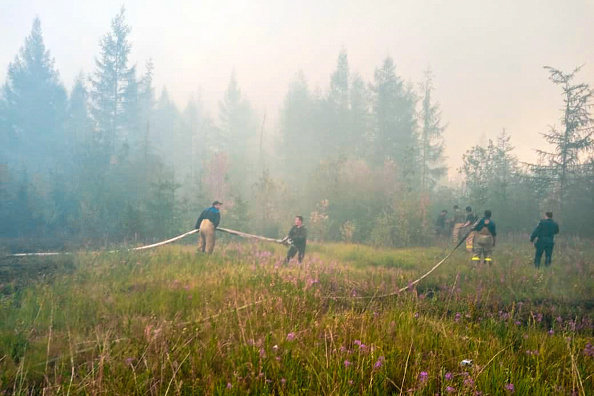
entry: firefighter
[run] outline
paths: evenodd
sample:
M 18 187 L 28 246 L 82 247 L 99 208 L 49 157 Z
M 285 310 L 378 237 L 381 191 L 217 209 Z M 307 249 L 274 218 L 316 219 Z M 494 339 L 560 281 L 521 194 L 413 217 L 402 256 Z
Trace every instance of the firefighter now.
M 290 247 L 285 260 L 285 264 L 288 264 L 291 259 L 298 253 L 298 262 L 302 263 L 303 258 L 304 258 L 307 240 L 307 230 L 303 223 L 303 216 L 296 216 L 294 220 L 294 225 L 289 232 L 288 236 L 287 236 L 280 242 L 285 244 L 290 245 Z
M 219 224 L 220 220 L 220 209 L 223 204 L 218 201 L 214 201 L 211 206 L 202 212 L 196 223 L 195 228 L 200 230 L 198 237 L 198 251 L 210 254 L 213 252 L 216 242 L 215 231 Z
M 477 221 L 477 217 L 473 212 L 471 206 L 467 206 L 465 210 L 466 210 L 466 221 L 463 225 L 463 229 L 467 230 L 469 226 L 470 227 Z M 466 250 L 467 252 L 471 252 L 473 251 L 473 247 L 474 231 L 470 230 L 467 237 L 466 242 Z
M 541 220 L 530 236 L 530 242 L 532 243 L 536 238 L 535 248 L 536 250 L 534 260 L 534 264 L 536 268 L 540 268 L 540 264 L 543 253 L 545 254 L 545 266 L 547 267 L 551 265 L 554 245 L 554 236 L 559 233 L 559 226 L 553 219 L 553 212 L 546 212 L 545 215 L 546 218 Z
M 464 213 L 460 210 L 458 205 L 453 205 L 453 216 L 451 220 L 453 225 L 452 232 L 452 236 L 455 244 L 458 243 L 461 231 L 463 226 L 465 222 L 465 218 Z
M 473 254 L 472 261 L 477 263 L 481 261 L 481 255 L 484 259 L 484 263 L 492 264 L 492 253 L 496 240 L 496 224 L 491 220 L 492 212 L 489 210 L 485 210 L 484 216 L 473 229 L 475 233 L 474 239 Z

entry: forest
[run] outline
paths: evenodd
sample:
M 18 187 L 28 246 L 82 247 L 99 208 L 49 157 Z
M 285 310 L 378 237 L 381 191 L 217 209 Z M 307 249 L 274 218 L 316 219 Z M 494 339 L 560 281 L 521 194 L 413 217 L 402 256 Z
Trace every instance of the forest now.
M 468 146 L 459 169 L 448 169 L 444 152 L 447 115 L 442 113 L 431 70 L 426 69 L 424 81 L 416 84 L 400 74 L 395 60 L 387 56 L 370 77 L 351 72 L 346 48 L 339 53 L 327 87 L 311 87 L 305 74 L 296 69 L 294 79 L 288 84 L 279 115 L 256 111 L 233 72 L 215 115 L 198 96 L 179 107 L 164 88 L 158 93 L 152 79 L 157 66 L 148 58 L 143 65 L 132 64 L 128 58 L 133 46 L 124 8 L 120 9 L 99 41 L 94 69 L 80 74 L 68 91 L 44 42 L 41 21 L 37 18 L 5 75 L 0 97 L 0 234 L 5 245 L 17 249 L 70 248 L 147 242 L 164 239 L 191 229 L 200 211 L 216 200 L 223 201 L 222 226 L 272 237 L 284 236 L 296 214 L 303 215 L 312 240 L 341 241 L 390 247 L 421 246 L 433 243 L 435 219 L 441 210 L 470 205 L 479 214 L 489 208 L 502 232 L 529 233 L 545 210 L 552 210 L 565 235 L 594 236 L 594 178 L 592 90 L 578 70 L 562 71 L 548 66 L 533 73 L 542 73 L 542 84 L 556 84 L 560 111 L 545 121 L 553 126 L 541 133 L 549 149 L 540 151 L 538 163 L 525 162 L 515 154 L 512 135 L 502 124 L 500 135 L 482 145 Z M 447 179 L 448 171 L 461 177 Z

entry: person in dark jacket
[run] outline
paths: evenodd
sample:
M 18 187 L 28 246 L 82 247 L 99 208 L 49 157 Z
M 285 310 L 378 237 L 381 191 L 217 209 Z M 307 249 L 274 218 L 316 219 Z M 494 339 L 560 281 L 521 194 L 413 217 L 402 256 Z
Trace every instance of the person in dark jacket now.
M 534 264 L 536 268 L 539 268 L 543 252 L 545 255 L 545 266 L 550 266 L 552 262 L 552 256 L 554 245 L 554 236 L 559 233 L 559 226 L 552 218 L 554 213 L 546 211 L 545 216 L 546 218 L 541 220 L 530 236 L 530 242 L 532 243 L 536 239 L 535 247 L 536 249 L 534 260 Z
M 218 201 L 214 201 L 211 206 L 202 212 L 196 223 L 195 228 L 200 230 L 198 237 L 198 250 L 210 254 L 213 252 L 216 241 L 215 233 L 220 221 L 220 210 L 222 203 Z
M 304 258 L 307 240 L 307 230 L 303 223 L 303 216 L 296 216 L 294 221 L 294 225 L 289 232 L 288 236 L 284 238 L 281 242 L 286 243 L 290 245 L 290 247 L 285 260 L 285 263 L 289 263 L 289 262 L 298 252 L 298 262 L 302 263 L 303 258 Z
M 472 262 L 481 262 L 481 254 L 484 258 L 484 262 L 490 264 L 492 263 L 492 251 L 495 246 L 496 236 L 496 224 L 491 220 L 492 212 L 489 210 L 485 210 L 484 216 L 477 224 L 474 228 L 475 233 L 474 240 Z

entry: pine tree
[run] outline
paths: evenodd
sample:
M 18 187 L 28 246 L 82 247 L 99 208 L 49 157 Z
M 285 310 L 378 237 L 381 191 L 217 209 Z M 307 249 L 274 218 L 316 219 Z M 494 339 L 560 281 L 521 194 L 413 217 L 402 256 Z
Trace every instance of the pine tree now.
M 489 154 L 489 150 L 477 144 L 467 151 L 463 156 L 463 165 L 458 171 L 464 174 L 467 195 L 473 206 L 484 207 L 489 202 L 490 194 L 489 184 L 492 179 L 492 169 L 491 157 Z
M 54 67 L 54 62 L 44 44 L 40 20 L 36 18 L 29 36 L 25 39 L 25 43 L 13 62 L 9 64 L 8 74 L 3 89 L 3 111 L 4 117 L 3 140 L 9 144 L 8 156 L 14 160 L 33 167 L 39 170 L 45 167 L 52 162 L 53 154 L 62 148 L 63 136 L 61 136 L 66 104 L 66 92 Z
M 371 154 L 368 149 L 369 145 L 365 143 L 369 140 L 369 125 L 370 121 L 369 108 L 369 98 L 365 83 L 360 75 L 356 74 L 353 76 L 350 93 L 350 111 L 349 140 L 348 145 L 352 148 L 352 152 L 359 157 L 369 157 Z
M 346 50 L 343 49 L 339 54 L 337 62 L 337 67 L 331 76 L 330 82 L 330 86 L 324 112 L 327 124 L 321 128 L 319 136 L 319 142 L 324 153 L 329 153 L 333 151 L 337 148 L 343 153 L 350 152 L 354 142 L 351 134 L 352 130 L 349 124 L 349 68 Z
M 220 148 L 230 153 L 233 159 L 236 159 L 241 162 L 245 161 L 246 150 L 249 139 L 254 137 L 256 132 L 254 122 L 252 110 L 248 101 L 243 98 L 234 72 L 233 71 L 226 91 L 223 100 L 219 102 L 220 134 Z
M 562 130 L 551 127 L 548 133 L 542 134 L 547 142 L 553 145 L 553 151 L 536 150 L 544 164 L 540 165 L 529 165 L 529 169 L 533 171 L 533 178 L 540 183 L 548 184 L 552 186 L 553 199 L 558 207 L 562 208 L 570 182 L 581 173 L 583 166 L 583 156 L 587 151 L 592 149 L 592 144 L 594 133 L 594 120 L 590 113 L 594 91 L 585 83 L 574 83 L 573 81 L 580 68 L 578 68 L 567 74 L 551 67 L 544 67 L 550 74 L 549 78 L 555 85 L 560 85 L 563 91 L 564 110 L 561 120 Z
M 377 68 L 374 75 L 374 82 L 371 87 L 374 119 L 375 125 L 374 135 L 375 151 L 375 162 L 381 164 L 387 159 L 394 160 L 403 176 L 410 180 L 416 172 L 417 162 L 417 142 L 415 112 L 415 96 L 411 89 L 405 87 L 404 83 L 396 74 L 396 68 L 392 59 L 387 57 L 381 68 Z
M 96 123 L 99 135 L 98 143 L 104 146 L 108 155 L 112 154 L 116 147 L 116 142 L 122 138 L 123 128 L 126 122 L 126 117 L 124 113 L 125 99 L 131 76 L 135 69 L 128 66 L 128 59 L 131 49 L 131 45 L 128 40 L 131 29 L 125 22 L 125 10 L 123 6 L 120 11 L 112 20 L 110 32 L 103 36 L 100 42 L 101 50 L 100 58 L 96 60 L 96 70 L 91 80 L 92 88 L 91 94 L 92 106 L 92 115 Z
M 315 136 L 313 126 L 313 99 L 303 72 L 300 70 L 290 85 L 282 107 L 280 120 L 282 136 L 282 146 L 281 151 L 284 155 L 286 175 L 291 183 L 298 181 L 303 181 L 303 177 L 317 163 L 319 146 L 315 144 Z
M 431 71 L 429 69 L 425 75 L 425 80 L 421 85 L 423 96 L 420 117 L 422 125 L 420 137 L 420 154 L 421 176 L 421 190 L 426 191 L 430 190 L 436 185 L 439 178 L 443 177 L 447 170 L 443 163 L 444 159 L 443 155 L 444 149 L 442 134 L 445 129 L 441 122 L 441 112 L 438 103 L 433 100 L 432 95 L 434 90 Z
M 514 178 L 516 177 L 518 170 L 518 158 L 512 153 L 514 149 L 510 142 L 511 136 L 506 133 L 504 128 L 502 132 L 497 138 L 495 143 L 490 140 L 488 150 L 491 160 L 493 168 L 492 173 L 492 179 L 491 183 L 494 201 L 501 207 L 505 207 L 508 203 L 510 187 Z

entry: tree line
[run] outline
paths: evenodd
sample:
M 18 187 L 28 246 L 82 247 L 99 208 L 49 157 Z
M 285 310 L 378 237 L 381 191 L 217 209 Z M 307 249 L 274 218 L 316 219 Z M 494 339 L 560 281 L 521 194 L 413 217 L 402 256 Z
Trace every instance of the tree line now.
M 561 88 L 563 106 L 560 125 L 542 133 L 551 150 L 541 152 L 538 164 L 525 164 L 515 155 L 510 136 L 506 131 L 485 146 L 469 147 L 463 158 L 461 185 L 447 184 L 443 133 L 446 128 L 429 69 L 420 84 L 412 84 L 399 75 L 394 59 L 387 57 L 375 70 L 370 82 L 350 70 L 346 49 L 341 51 L 327 88 L 310 88 L 306 76 L 300 71 L 290 83 L 280 111 L 278 127 L 272 137 L 266 126 L 266 114 L 259 114 L 242 91 L 234 72 L 218 105 L 218 117 L 212 117 L 199 97 L 192 97 L 181 110 L 163 89 L 158 95 L 153 83 L 154 63 L 148 58 L 141 72 L 130 60 L 130 30 L 123 7 L 100 42 L 94 72 L 79 75 L 68 93 L 43 39 L 40 20 L 36 18 L 29 36 L 9 67 L 0 95 L 0 234 L 7 240 L 34 240 L 38 243 L 103 244 L 122 240 L 133 243 L 168 237 L 192 227 L 198 213 L 215 198 L 224 202 L 223 225 L 279 237 L 287 230 L 294 215 L 303 214 L 313 239 L 338 240 L 396 246 L 431 243 L 436 213 L 455 204 L 492 209 L 503 230 L 527 231 L 545 208 L 556 211 L 566 230 L 585 235 L 594 235 L 594 165 L 592 153 L 593 122 L 591 117 L 592 91 L 588 84 L 574 82 L 579 69 L 567 74 L 553 68 L 547 68 L 551 81 Z

